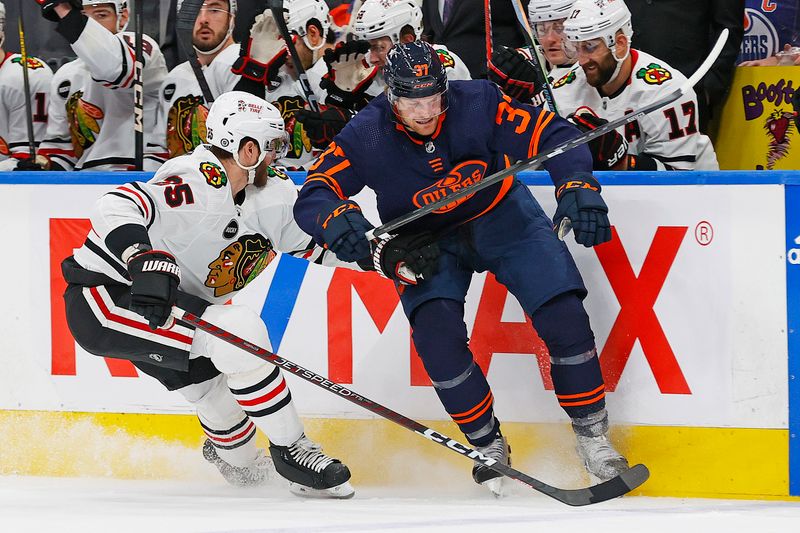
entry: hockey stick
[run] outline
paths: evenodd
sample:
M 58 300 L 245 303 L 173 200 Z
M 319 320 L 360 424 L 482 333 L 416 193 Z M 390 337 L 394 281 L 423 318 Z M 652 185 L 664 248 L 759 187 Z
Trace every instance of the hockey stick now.
M 193 45 L 193 33 L 196 19 L 205 0 L 184 0 L 180 10 L 177 14 L 176 23 L 176 31 L 179 44 L 187 56 L 190 65 L 201 89 L 202 94 L 205 101 L 208 106 L 213 102 L 213 96 L 203 72 Z
M 301 88 L 312 111 L 319 113 L 320 109 L 316 96 L 311 89 L 306 73 L 299 56 L 286 23 L 284 15 L 284 4 L 283 0 L 267 0 L 267 6 L 271 11 L 285 42 L 293 63 Z M 323 34 L 322 39 L 326 38 Z
M 134 128 L 135 150 L 135 171 L 143 171 L 144 143 L 143 110 L 143 81 L 142 74 L 144 61 L 143 54 L 143 16 L 144 0 L 136 0 L 135 7 L 135 53 L 134 76 Z
M 493 47 L 492 36 L 491 8 L 490 4 L 490 0 L 484 0 L 484 12 L 485 34 L 485 42 L 487 66 L 487 70 L 489 69 L 492 62 Z
M 649 471 L 644 465 L 638 464 L 610 480 L 594 486 L 578 489 L 562 489 L 551 486 L 511 467 L 485 456 L 479 452 L 367 398 L 272 352 L 251 343 L 175 306 L 172 313 L 174 317 L 228 343 L 238 347 L 301 378 L 333 393 L 380 416 L 398 424 L 450 450 L 482 464 L 503 475 L 525 484 L 534 489 L 563 503 L 573 506 L 583 506 L 608 500 L 624 495 L 644 483 L 649 478 Z
M 32 105 L 30 91 L 30 85 L 27 60 L 28 58 L 26 50 L 23 17 L 22 0 L 18 0 L 18 7 L 19 11 L 18 20 L 18 26 L 21 56 L 21 64 L 23 72 L 23 83 L 25 102 L 25 114 L 29 146 L 29 157 L 31 162 L 35 161 L 36 153 L 35 155 L 36 148 L 34 134 L 32 114 Z
M 549 80 L 548 74 L 545 69 L 545 59 L 542 54 L 540 48 L 529 23 L 520 0 L 510 0 L 519 23 L 523 30 L 523 33 L 528 46 L 531 50 L 531 61 L 536 69 L 539 71 L 544 81 L 543 91 L 545 100 L 550 110 L 558 114 L 555 100 Z
M 389 238 L 397 229 L 432 212 L 450 204 L 459 199 L 472 195 L 481 190 L 491 186 L 517 173 L 531 168 L 600 136 L 645 116 L 650 113 L 677 100 L 689 91 L 707 72 L 719 55 L 727 39 L 728 29 L 723 29 L 708 57 L 704 61 L 697 70 L 684 84 L 667 96 L 634 112 L 609 122 L 549 149 L 543 153 L 528 159 L 520 161 L 509 167 L 501 170 L 470 185 L 448 194 L 440 199 L 394 219 L 365 233 L 368 240 Z M 562 227 L 558 230 L 561 238 L 569 230 Z

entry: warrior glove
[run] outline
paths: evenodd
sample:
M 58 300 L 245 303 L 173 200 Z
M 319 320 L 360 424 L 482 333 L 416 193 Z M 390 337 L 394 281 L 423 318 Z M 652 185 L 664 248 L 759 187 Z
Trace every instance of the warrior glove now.
M 515 49 L 499 45 L 492 53 L 491 61 L 488 65 L 488 78 L 500 86 L 504 93 L 524 103 L 531 103 L 534 96 L 542 90 L 545 84 L 542 74 L 522 52 Z
M 279 70 L 285 63 L 288 55 L 288 50 L 270 10 L 266 10 L 256 17 L 248 35 L 247 44 L 240 47 L 240 57 L 233 63 L 232 72 L 252 80 L 265 84 L 270 91 L 280 87 Z
M 335 136 L 341 131 L 353 115 L 351 111 L 335 106 L 328 106 L 319 112 L 304 109 L 296 111 L 294 116 L 302 125 L 311 143 L 314 148 L 323 149 L 327 147 L 332 141 Z
M 587 142 L 593 157 L 593 170 L 603 171 L 608 170 L 627 170 L 627 158 L 628 144 L 624 137 L 615 129 Z M 576 114 L 571 115 L 567 118 L 572 122 L 583 132 L 591 131 L 609 122 L 587 111 Z M 614 168 L 621 164 L 623 168 Z
M 172 255 L 164 251 L 150 250 L 135 255 L 128 260 L 127 264 L 128 272 L 132 281 L 130 309 L 148 320 L 150 328 L 154 330 L 165 325 L 170 318 L 172 308 L 177 299 L 180 280 L 180 270 Z
M 364 234 L 374 227 L 363 215 L 360 207 L 357 203 L 347 200 L 336 203 L 332 203 L 329 210 L 321 213 L 318 217 L 318 231 L 325 247 L 331 250 L 338 259 L 347 262 L 354 262 L 370 255 L 371 251 L 370 243 Z
M 592 247 L 611 240 L 611 232 L 607 206 L 600 194 L 601 188 L 598 182 L 588 173 L 578 173 L 557 187 L 556 191 L 557 207 L 554 217 L 554 224 L 556 228 L 560 228 L 564 219 L 568 219 L 572 226 L 576 241 L 586 247 Z
M 417 234 L 405 235 L 392 237 L 378 241 L 372 254 L 374 268 L 381 275 L 405 285 L 416 285 L 419 279 L 430 279 L 437 272 L 440 250 L 430 231 Z
M 369 42 L 356 40 L 339 44 L 333 49 L 326 50 L 324 58 L 328 71 L 322 78 L 319 86 L 327 91 L 326 102 L 355 111 L 359 111 L 367 105 L 372 97 L 365 94 L 378 72 L 378 68 L 369 65 L 366 60 L 366 55 L 369 50 Z
M 60 18 L 54 9 L 57 4 L 66 4 L 75 10 L 80 11 L 82 10 L 82 0 L 35 0 L 39 5 L 41 9 L 42 15 L 45 19 L 55 22 L 59 22 Z

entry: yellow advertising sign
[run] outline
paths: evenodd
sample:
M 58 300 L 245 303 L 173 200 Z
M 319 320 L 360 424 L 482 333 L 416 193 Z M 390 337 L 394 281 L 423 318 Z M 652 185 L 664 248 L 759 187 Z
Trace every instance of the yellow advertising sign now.
M 795 66 L 771 67 L 739 67 L 735 69 L 731 90 L 721 112 L 717 126 L 716 140 L 714 144 L 720 168 L 726 170 L 764 169 L 769 170 L 800 170 L 800 135 L 794 122 L 791 100 L 796 87 L 800 85 L 800 68 Z

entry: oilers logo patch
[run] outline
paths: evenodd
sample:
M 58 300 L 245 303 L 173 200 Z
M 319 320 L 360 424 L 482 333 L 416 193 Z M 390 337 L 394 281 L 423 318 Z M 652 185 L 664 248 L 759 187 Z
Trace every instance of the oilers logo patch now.
M 27 57 L 26 64 L 28 70 L 35 70 L 40 68 L 44 68 L 43 62 L 37 58 L 33 57 Z M 22 59 L 21 55 L 16 57 L 12 58 L 11 62 L 22 65 Z
M 660 85 L 673 77 L 670 71 L 655 63 L 651 63 L 646 67 L 640 68 L 636 73 L 636 78 L 641 79 L 646 83 L 652 85 Z
M 223 169 L 215 163 L 211 162 L 202 162 L 199 168 L 205 178 L 207 183 L 213 187 L 218 189 L 227 185 L 227 177 Z
M 572 70 L 552 84 L 552 88 L 558 88 L 573 82 L 576 78 L 576 74 L 574 70 Z
M 455 62 L 451 54 L 447 50 L 441 49 L 435 49 L 436 52 L 440 59 L 440 60 L 445 68 L 452 68 L 455 66 Z

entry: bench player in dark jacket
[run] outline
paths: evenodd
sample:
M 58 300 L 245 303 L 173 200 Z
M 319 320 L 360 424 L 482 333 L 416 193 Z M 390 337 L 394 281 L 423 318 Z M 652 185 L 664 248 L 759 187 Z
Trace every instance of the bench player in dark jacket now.
M 627 469 L 627 461 L 609 444 L 603 382 L 592 331 L 582 301 L 587 291 L 566 245 L 557 238 L 550 221 L 528 189 L 512 177 L 455 202 L 407 225 L 396 238 L 371 246 L 364 234 L 373 227 L 350 198 L 367 186 L 376 193 L 379 216 L 385 222 L 433 201 L 507 166 L 506 154 L 521 160 L 579 134 L 575 127 L 545 109 L 516 102 L 486 80 L 448 82 L 440 60 L 428 44 L 418 41 L 393 47 L 384 71 L 388 93 L 377 97 L 349 123 L 312 166 L 293 211 L 299 226 L 345 261 L 372 260 L 381 273 L 393 279 L 413 331 L 413 340 L 442 404 L 468 440 L 484 454 L 508 464 L 510 451 L 493 411 L 493 396 L 485 377 L 469 350 L 463 303 L 473 272 L 491 271 L 519 301 L 550 351 L 552 377 L 558 401 L 572 420 L 580 454 L 591 474 L 604 481 Z M 592 247 L 610 240 L 610 227 L 599 184 L 591 175 L 592 159 L 584 145 L 544 163 L 556 187 L 558 202 L 555 223 L 566 217 L 571 219 L 577 242 Z M 500 475 L 476 463 L 472 477 L 499 495 L 502 488 Z

